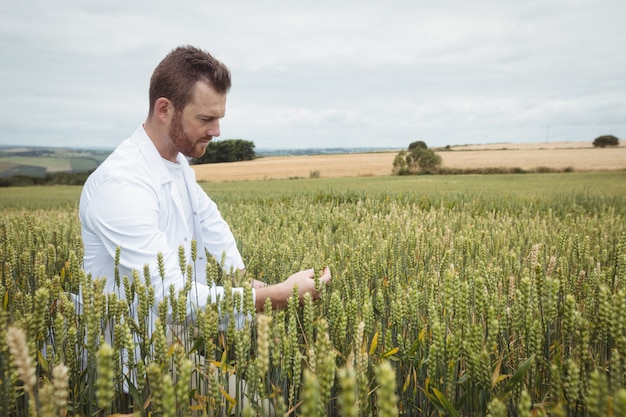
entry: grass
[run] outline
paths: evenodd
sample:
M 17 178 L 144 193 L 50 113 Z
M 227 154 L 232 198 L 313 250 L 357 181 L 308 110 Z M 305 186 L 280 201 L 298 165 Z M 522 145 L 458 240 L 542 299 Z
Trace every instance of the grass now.
M 327 178 L 230 182 L 220 183 L 201 183 L 204 190 L 215 200 L 240 200 L 290 197 L 306 193 L 315 192 L 322 195 L 331 194 L 350 194 L 356 196 L 368 194 L 385 194 L 404 195 L 411 198 L 429 197 L 447 199 L 466 193 L 478 194 L 486 198 L 505 198 L 509 196 L 520 196 L 528 198 L 556 198 L 560 196 L 571 195 L 590 198 L 596 197 L 620 199 L 626 198 L 626 171 L 611 172 L 519 174 L 434 176 Z M 53 186 L 51 187 L 12 187 L 0 189 L 0 210 L 10 208 L 57 208 L 77 205 L 81 190 L 81 186 Z
M 58 186 L 37 186 L 0 188 L 0 210 L 13 209 L 45 209 L 76 208 L 79 200 L 82 186 Z
M 228 198 L 229 195 L 238 194 L 237 198 L 254 198 L 302 193 L 317 192 L 386 193 L 392 194 L 407 193 L 418 195 L 435 195 L 444 197 L 461 192 L 481 193 L 488 195 L 503 195 L 535 197 L 562 195 L 576 193 L 614 197 L 626 196 L 626 171 L 613 172 L 565 173 L 519 174 L 432 176 L 405 176 L 334 178 L 328 178 L 210 183 L 202 183 L 203 188 L 214 198 Z

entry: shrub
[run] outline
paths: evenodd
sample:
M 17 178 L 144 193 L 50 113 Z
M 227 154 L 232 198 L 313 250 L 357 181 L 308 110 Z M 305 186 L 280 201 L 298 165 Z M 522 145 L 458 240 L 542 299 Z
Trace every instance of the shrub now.
M 406 150 L 401 150 L 394 159 L 393 166 L 393 175 L 409 175 L 409 170 L 407 164 L 406 158 L 407 152 Z
M 431 174 L 437 172 L 441 164 L 442 160 L 441 156 L 437 155 L 432 149 L 425 147 L 426 145 L 422 142 L 413 142 L 409 147 L 408 151 L 404 150 L 400 151 L 394 159 L 392 171 L 394 175 Z
M 597 137 L 593 142 L 593 146 L 595 147 L 599 147 L 603 148 L 608 146 L 611 147 L 615 147 L 619 145 L 619 139 L 616 137 L 612 135 L 604 135 Z

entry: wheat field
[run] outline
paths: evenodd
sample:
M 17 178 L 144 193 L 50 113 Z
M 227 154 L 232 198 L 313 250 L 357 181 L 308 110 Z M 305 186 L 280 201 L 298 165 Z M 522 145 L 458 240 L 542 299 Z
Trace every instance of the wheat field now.
M 589 142 L 555 142 L 553 143 L 507 144 L 496 144 L 457 146 L 437 152 L 443 159 L 442 166 L 448 168 L 468 169 L 477 168 L 520 168 L 526 170 L 543 167 L 559 170 L 569 168 L 575 171 L 605 171 L 626 169 L 626 146 L 607 149 L 594 148 Z M 193 166 L 199 181 L 214 182 L 298 178 L 310 178 L 315 171 L 322 177 L 380 176 L 391 175 L 393 161 L 397 151 L 383 152 L 328 155 L 292 156 L 259 158 L 252 161 L 235 162 L 226 164 L 207 164 Z

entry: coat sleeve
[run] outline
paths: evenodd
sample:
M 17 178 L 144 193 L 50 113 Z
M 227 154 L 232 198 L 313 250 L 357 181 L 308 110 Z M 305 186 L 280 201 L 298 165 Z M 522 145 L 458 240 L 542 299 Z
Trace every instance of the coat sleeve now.
M 216 205 L 208 196 L 200 186 L 196 184 L 198 214 L 202 239 L 206 249 L 220 264 L 224 255 L 225 262 L 221 267 L 226 271 L 241 269 L 246 268 L 239 251 L 233 234 L 229 226 L 223 218 Z

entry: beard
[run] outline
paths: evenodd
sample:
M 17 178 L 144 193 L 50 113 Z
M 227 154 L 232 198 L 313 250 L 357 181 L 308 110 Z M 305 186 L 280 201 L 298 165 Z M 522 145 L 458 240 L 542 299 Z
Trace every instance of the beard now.
M 168 133 L 171 141 L 177 151 L 187 157 L 194 158 L 199 158 L 203 156 L 206 150 L 206 141 L 211 139 L 209 138 L 203 138 L 199 140 L 195 140 L 185 133 L 182 121 L 182 112 L 175 111 Z

